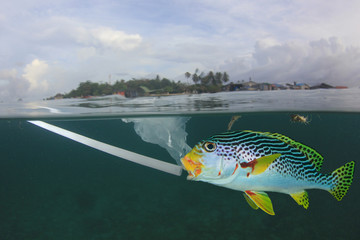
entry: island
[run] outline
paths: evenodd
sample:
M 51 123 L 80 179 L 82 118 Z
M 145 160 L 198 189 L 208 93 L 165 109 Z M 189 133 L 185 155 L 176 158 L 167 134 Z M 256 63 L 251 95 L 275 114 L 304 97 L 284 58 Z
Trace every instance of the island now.
M 230 77 L 226 72 L 216 72 L 210 71 L 206 74 L 196 69 L 194 73 L 192 74 L 188 72 L 185 73 L 186 82 L 176 81 L 166 78 L 162 78 L 158 75 L 152 79 L 145 78 L 137 79 L 134 78 L 127 81 L 123 80 L 117 80 L 113 85 L 109 82 L 103 82 L 99 83 L 88 80 L 84 82 L 81 82 L 77 88 L 72 90 L 68 93 L 59 93 L 54 96 L 46 99 L 48 100 L 68 98 L 90 98 L 95 96 L 120 95 L 129 98 L 148 96 L 163 96 L 183 94 L 215 93 L 222 91 L 262 91 L 285 90 L 301 90 L 324 89 L 346 89 L 346 86 L 334 86 L 324 83 L 312 86 L 305 83 L 300 83 L 296 82 L 283 84 L 273 83 L 258 83 L 249 78 L 248 82 L 244 80 L 232 82 L 229 81 Z

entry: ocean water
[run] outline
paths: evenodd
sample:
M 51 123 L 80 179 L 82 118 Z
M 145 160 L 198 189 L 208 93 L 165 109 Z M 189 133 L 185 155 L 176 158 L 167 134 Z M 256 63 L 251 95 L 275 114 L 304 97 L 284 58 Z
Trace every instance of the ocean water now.
M 114 96 L 82 100 L 76 99 L 52 101 L 0 103 L 0 239 L 195 239 L 357 239 L 360 235 L 360 208 L 357 204 L 360 197 L 359 175 L 360 119 L 360 91 L 356 89 L 340 90 L 245 92 L 122 99 Z M 139 165 L 94 149 L 30 124 L 27 120 L 40 120 L 82 135 L 131 151 L 171 163 L 176 164 L 174 157 L 188 146 L 192 147 L 199 141 L 214 134 L 226 131 L 230 118 L 235 115 L 241 115 L 240 119 L 234 123 L 232 130 L 249 130 L 278 132 L 315 149 L 325 158 L 322 172 L 329 173 L 352 160 L 356 161 L 354 180 L 351 189 L 340 203 L 328 193 L 320 190 L 309 190 L 310 207 L 306 210 L 300 206 L 288 195 L 277 193 L 268 193 L 274 205 L 275 216 L 268 215 L 262 211 L 250 208 L 240 192 L 218 187 L 207 183 L 186 181 L 187 172 L 177 176 Z M 291 114 L 300 114 L 309 118 L 308 124 L 289 121 Z M 172 138 L 171 147 L 163 143 Z

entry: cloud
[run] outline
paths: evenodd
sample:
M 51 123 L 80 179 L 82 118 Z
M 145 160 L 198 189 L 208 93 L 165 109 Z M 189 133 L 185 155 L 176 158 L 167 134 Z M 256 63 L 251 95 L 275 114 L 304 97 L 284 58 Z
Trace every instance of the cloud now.
M 49 83 L 48 79 L 51 74 L 51 69 L 48 64 L 44 61 L 38 59 L 34 59 L 22 69 L 4 69 L 0 70 L 0 100 L 9 99 L 15 99 L 29 97 L 42 97 L 48 92 L 49 88 Z
M 38 59 L 34 59 L 31 63 L 26 65 L 24 70 L 24 74 L 21 76 L 25 79 L 30 83 L 29 91 L 35 91 L 46 92 L 48 89 L 48 82 L 46 78 L 46 75 L 49 68 L 48 64 L 44 61 L 42 61 Z
M 227 71 L 233 81 L 246 80 L 251 76 L 257 81 L 280 82 L 302 81 L 313 83 L 323 81 L 337 84 L 356 85 L 358 80 L 359 50 L 360 32 L 354 30 L 354 24 L 360 20 L 357 10 L 360 6 L 360 1 L 350 0 L 345 4 L 340 0 L 335 0 L 330 4 L 326 0 L 313 1 L 309 0 L 297 1 L 274 0 L 244 1 L 231 0 L 219 1 L 213 0 L 185 1 L 110 1 L 106 0 L 89 4 L 74 4 L 72 0 L 46 2 L 42 0 L 29 1 L 15 0 L 4 2 L 0 10 L 0 33 L 2 41 L 0 48 L 0 70 L 4 76 L 6 71 L 9 76 L 0 80 L 0 88 L 11 87 L 11 82 L 26 83 L 18 92 L 26 90 L 29 95 L 36 94 L 47 97 L 59 92 L 67 92 L 77 87 L 80 81 L 107 81 L 110 73 L 114 76 L 112 80 L 138 78 L 154 73 L 169 78 L 174 78 L 197 68 L 203 71 Z M 123 73 L 120 77 L 114 73 Z M 8 93 L 15 91 L 9 88 Z
M 0 60 L 0 64 L 6 66 L 9 62 L 13 63 L 21 60 L 27 63 L 35 58 L 43 59 L 47 61 L 62 61 L 73 65 L 78 60 L 86 60 L 89 56 L 100 55 L 109 52 L 119 54 L 135 50 L 142 45 L 143 39 L 140 34 L 128 33 L 119 29 L 97 23 L 86 22 L 85 19 L 58 15 L 44 15 L 39 16 L 33 15 L 29 16 L 31 20 L 27 20 L 22 16 L 13 19 L 13 23 L 10 24 L 10 17 L 4 28 L 0 28 L 0 32 L 3 37 L 3 43 L 0 47 L 1 56 Z M 80 49 L 81 58 L 76 55 Z M 84 55 L 85 48 L 88 52 Z M 2 60 L 7 58 L 7 61 Z
M 2 69 L 4 70 L 0 70 L 0 101 L 2 101 L 6 99 L 15 99 L 22 98 L 26 94 L 29 87 L 29 82 L 23 78 L 18 76 L 18 71 L 15 69 Z
M 90 36 L 92 37 L 96 44 L 100 45 L 104 47 L 117 50 L 118 49 L 125 51 L 129 50 L 133 50 L 134 48 L 138 47 L 142 40 L 141 36 L 138 34 L 126 34 L 126 33 L 122 31 L 114 30 L 108 27 L 99 27 L 90 30 Z
M 251 67 L 244 67 L 244 58 L 237 60 L 240 71 L 236 71 L 233 66 L 230 73 L 232 81 L 244 79 L 246 80 L 250 77 L 257 82 L 286 83 L 295 81 L 316 84 L 324 82 L 336 85 L 360 86 L 360 71 L 359 67 L 360 61 L 360 49 L 356 47 L 346 47 L 336 38 L 330 38 L 316 41 L 312 41 L 307 44 L 296 42 L 291 42 L 279 44 L 273 44 L 267 45 L 260 41 L 256 45 L 250 61 L 253 63 Z M 221 67 L 226 69 L 227 65 Z
M 293 35 L 300 36 L 305 39 L 309 39 L 309 35 L 313 39 L 328 38 L 332 36 L 336 36 L 344 40 L 346 44 L 350 44 L 359 46 L 360 32 L 354 29 L 355 25 L 353 24 L 359 21 L 358 9 L 360 8 L 360 2 L 356 0 L 350 0 L 345 4 L 340 0 L 333 0 L 330 5 L 329 2 L 325 0 L 319 1 L 304 0 L 302 1 L 297 1 L 290 5 L 290 14 L 286 16 L 283 26 L 289 29 L 289 32 Z
M 19 91 L 22 98 L 26 95 L 30 96 L 47 97 L 60 92 L 67 92 L 76 87 L 79 82 L 88 80 L 97 81 L 107 81 L 109 73 L 118 72 L 136 72 L 135 66 L 140 62 L 134 58 L 139 56 L 138 52 L 145 53 L 142 37 L 138 34 L 130 34 L 115 28 L 94 23 L 86 22 L 80 19 L 65 16 L 49 15 L 42 16 L 29 15 L 32 20 L 21 23 L 21 27 L 17 24 L 10 24 L 1 30 L 4 42 L 0 47 L 0 70 L 4 76 L 0 81 L 1 99 L 10 98 L 15 90 L 10 87 L 17 85 L 9 83 L 21 82 L 26 83 Z M 16 75 L 8 76 L 12 69 L 16 69 Z M 20 27 L 21 31 L 15 28 Z
M 77 55 L 79 59 L 83 61 L 88 59 L 96 55 L 96 48 L 94 47 L 86 47 L 82 48 L 77 51 Z
M 83 47 L 100 49 L 100 50 L 123 51 L 130 51 L 135 49 L 141 45 L 142 41 L 142 37 L 138 34 L 129 34 L 123 31 L 117 30 L 106 26 L 86 24 L 69 19 L 63 19 L 64 22 L 71 22 L 71 27 L 67 28 L 65 34 L 69 36 L 73 44 L 76 43 Z

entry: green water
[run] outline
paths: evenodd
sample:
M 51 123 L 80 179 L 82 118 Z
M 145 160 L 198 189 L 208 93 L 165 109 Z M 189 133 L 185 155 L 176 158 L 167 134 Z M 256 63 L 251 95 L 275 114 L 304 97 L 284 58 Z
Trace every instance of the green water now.
M 128 239 L 327 239 L 358 239 L 360 235 L 360 208 L 357 204 L 360 197 L 359 172 L 356 165 L 354 181 L 348 193 L 341 202 L 337 202 L 329 193 L 319 190 L 309 190 L 310 206 L 306 211 L 289 196 L 278 193 L 269 193 L 276 215 L 270 216 L 260 210 L 256 211 L 249 207 L 240 192 L 235 191 L 200 182 L 187 181 L 185 172 L 179 177 L 148 168 L 114 157 L 39 128 L 21 119 L 1 119 L 0 124 L 0 239 Z M 313 148 L 323 155 L 325 159 L 322 172 L 330 172 L 349 161 L 354 160 L 359 164 L 360 140 L 360 113 L 315 113 L 304 113 L 312 121 L 307 125 L 290 122 L 290 113 L 246 113 L 234 124 L 233 129 L 279 132 Z M 174 163 L 167 151 L 156 145 L 144 142 L 135 132 L 132 123 L 125 123 L 119 119 L 100 120 L 90 119 L 68 119 L 67 121 L 45 120 L 49 123 L 119 147 L 145 155 Z M 186 126 L 188 144 L 192 146 L 200 140 L 213 134 L 225 131 L 231 115 L 214 115 L 193 115 Z

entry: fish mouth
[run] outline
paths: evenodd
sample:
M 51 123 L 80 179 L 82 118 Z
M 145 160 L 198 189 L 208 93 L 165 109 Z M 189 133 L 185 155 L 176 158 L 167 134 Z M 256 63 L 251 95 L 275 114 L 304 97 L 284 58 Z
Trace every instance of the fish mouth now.
M 200 161 L 201 157 L 199 154 L 193 151 L 191 151 L 191 152 L 184 156 L 181 160 L 182 163 L 184 168 L 188 173 L 187 180 L 191 180 L 197 177 L 202 173 L 202 169 L 204 166 Z

